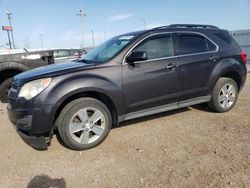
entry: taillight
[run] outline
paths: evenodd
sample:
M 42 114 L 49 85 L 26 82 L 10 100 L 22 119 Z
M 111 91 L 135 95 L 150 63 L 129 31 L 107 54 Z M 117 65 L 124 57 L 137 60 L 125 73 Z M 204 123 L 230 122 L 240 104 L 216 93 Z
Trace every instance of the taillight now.
M 243 51 L 241 54 L 241 58 L 244 63 L 247 63 L 247 53 Z

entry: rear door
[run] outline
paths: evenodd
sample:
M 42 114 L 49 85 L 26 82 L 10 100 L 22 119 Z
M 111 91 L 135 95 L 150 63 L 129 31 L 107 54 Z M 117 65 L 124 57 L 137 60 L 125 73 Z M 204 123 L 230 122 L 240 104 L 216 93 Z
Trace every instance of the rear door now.
M 180 72 L 181 86 L 180 101 L 182 101 L 195 98 L 209 95 L 210 91 L 209 90 L 208 84 L 211 73 L 215 66 L 218 60 L 217 56 L 218 46 L 212 41 L 200 33 L 180 32 L 180 33 L 174 33 L 175 47 L 176 45 L 175 52 L 179 59 L 179 66 Z
M 127 113 L 143 110 L 161 105 L 172 103 L 178 103 L 178 93 L 180 84 L 179 80 L 178 65 L 178 58 L 173 56 L 172 34 L 158 34 L 147 38 L 140 42 L 139 44 L 132 48 L 131 52 L 134 51 L 139 51 L 146 52 L 148 56 L 148 60 L 144 61 L 136 62 L 132 65 L 124 62 L 123 67 L 123 83 L 124 99 Z

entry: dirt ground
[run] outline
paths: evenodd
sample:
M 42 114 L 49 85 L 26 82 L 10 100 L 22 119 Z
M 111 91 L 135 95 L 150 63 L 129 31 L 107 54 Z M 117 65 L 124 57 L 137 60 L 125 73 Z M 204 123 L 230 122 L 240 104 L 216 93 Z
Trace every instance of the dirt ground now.
M 29 147 L 21 140 L 9 121 L 6 112 L 6 105 L 0 104 L 0 188 L 17 187 L 250 187 L 250 73 L 248 79 L 244 88 L 234 109 L 228 113 L 220 114 L 211 112 L 205 106 L 197 106 L 173 111 L 129 121 L 112 130 L 105 142 L 93 149 L 81 152 L 69 150 L 63 147 L 54 136 L 50 148 L 46 151 L 37 151 Z

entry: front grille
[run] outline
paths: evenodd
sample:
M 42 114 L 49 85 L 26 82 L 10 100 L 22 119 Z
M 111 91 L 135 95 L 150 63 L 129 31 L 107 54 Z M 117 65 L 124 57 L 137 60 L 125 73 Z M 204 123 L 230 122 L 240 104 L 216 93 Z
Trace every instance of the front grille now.
M 16 104 L 16 100 L 11 98 L 9 100 L 9 104 L 11 108 L 14 108 Z

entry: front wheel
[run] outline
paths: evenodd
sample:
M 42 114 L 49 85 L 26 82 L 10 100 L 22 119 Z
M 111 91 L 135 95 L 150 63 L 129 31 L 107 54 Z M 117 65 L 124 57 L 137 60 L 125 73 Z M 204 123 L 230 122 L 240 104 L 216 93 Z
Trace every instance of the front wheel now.
M 112 122 L 111 116 L 109 111 L 105 104 L 95 99 L 91 98 L 81 98 L 73 101 L 66 105 L 59 116 L 57 122 L 59 134 L 62 140 L 66 146 L 72 149 L 76 150 L 80 150 L 89 149 L 94 147 L 101 143 L 106 137 L 110 131 Z
M 233 79 L 223 77 L 218 80 L 216 84 L 212 94 L 212 98 L 209 104 L 209 107 L 213 110 L 217 112 L 226 112 L 231 110 L 234 106 L 237 100 L 238 96 L 238 87 L 236 83 Z

